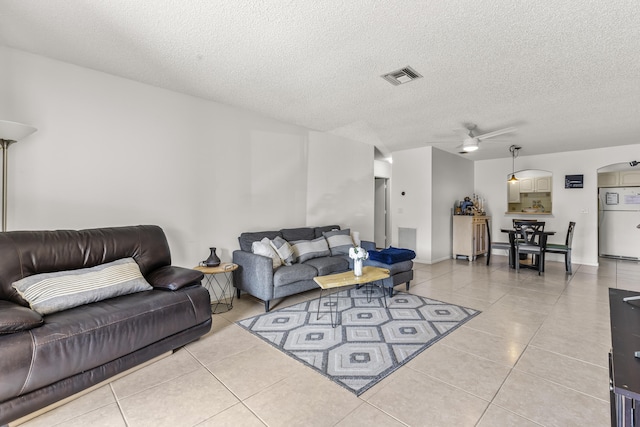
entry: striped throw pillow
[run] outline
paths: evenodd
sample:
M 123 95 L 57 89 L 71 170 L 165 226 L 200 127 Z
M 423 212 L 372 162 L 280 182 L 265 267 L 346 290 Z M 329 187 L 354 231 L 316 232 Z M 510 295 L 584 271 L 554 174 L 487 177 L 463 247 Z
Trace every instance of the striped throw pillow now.
M 301 263 L 310 259 L 320 257 L 331 255 L 326 239 L 323 236 L 312 240 L 303 240 L 293 241 L 292 244 L 293 253 L 295 257 L 295 262 Z
M 30 276 L 15 282 L 12 285 L 20 295 L 29 303 L 32 310 L 44 315 L 122 295 L 153 289 L 141 274 L 139 267 L 133 258 L 126 258 L 89 268 L 74 270 L 38 274 Z
M 333 256 L 344 254 L 348 255 L 350 248 L 355 246 L 352 238 L 350 234 L 350 229 L 345 229 L 336 231 L 324 232 L 323 234 L 327 241 L 332 255 Z
M 282 237 L 276 236 L 270 243 L 280 258 L 283 264 L 290 267 L 295 260 L 293 250 L 290 244 L 285 240 Z

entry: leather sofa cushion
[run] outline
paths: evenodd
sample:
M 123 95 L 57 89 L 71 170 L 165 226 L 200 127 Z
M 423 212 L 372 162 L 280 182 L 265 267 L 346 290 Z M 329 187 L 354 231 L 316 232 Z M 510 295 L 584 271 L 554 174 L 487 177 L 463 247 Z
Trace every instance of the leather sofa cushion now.
M 16 304 L 11 302 L 0 300 L 0 334 L 8 334 L 31 329 L 42 325 L 44 321 L 41 315 L 34 311 L 25 307 Z
M 282 233 L 279 231 L 261 231 L 259 232 L 245 232 L 240 235 L 238 239 L 241 250 L 247 252 L 251 252 L 253 242 L 260 241 L 265 237 L 271 240 L 278 236 L 282 237 Z
M 143 276 L 161 267 L 172 264 L 167 240 L 161 228 L 153 225 L 134 226 L 79 230 L 31 231 L 15 231 L 0 233 L 0 299 L 12 301 L 28 308 L 28 303 L 21 297 L 12 286 L 14 282 L 35 274 L 86 268 L 128 257 L 134 258 Z
M 73 308 L 46 316 L 44 325 L 24 332 L 10 334 L 2 336 L 2 356 L 0 360 L 0 371 L 3 377 L 0 383 L 0 402 L 32 391 L 117 359 L 210 319 L 210 302 L 207 290 L 200 286 L 192 286 L 176 292 L 155 290 L 122 296 Z
M 317 275 L 323 276 L 335 273 L 347 271 L 349 269 L 349 265 L 348 256 L 333 256 L 329 257 L 323 257 L 311 259 L 305 262 L 304 265 L 308 265 L 312 266 L 316 269 L 318 273 Z
M 274 287 L 284 286 L 298 281 L 311 280 L 318 275 L 317 271 L 313 266 L 304 264 L 294 264 L 290 266 L 281 266 L 274 272 L 273 281 Z

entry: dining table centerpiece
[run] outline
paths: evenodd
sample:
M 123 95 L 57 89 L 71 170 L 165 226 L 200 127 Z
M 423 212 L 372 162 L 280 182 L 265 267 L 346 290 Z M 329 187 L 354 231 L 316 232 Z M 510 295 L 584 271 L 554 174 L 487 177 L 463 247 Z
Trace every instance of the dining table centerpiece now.
M 349 249 L 349 256 L 354 262 L 354 266 L 353 270 L 355 276 L 362 276 L 363 272 L 363 261 L 369 258 L 369 254 L 367 250 L 359 246 L 354 246 Z

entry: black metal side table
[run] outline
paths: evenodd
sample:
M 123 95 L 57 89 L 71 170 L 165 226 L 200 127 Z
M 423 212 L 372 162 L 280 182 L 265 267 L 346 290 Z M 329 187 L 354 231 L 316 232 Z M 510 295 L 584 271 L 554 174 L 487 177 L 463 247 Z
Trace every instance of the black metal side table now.
M 193 268 L 205 274 L 204 287 L 208 289 L 212 295 L 212 313 L 217 314 L 227 312 L 233 308 L 234 293 L 232 287 L 232 272 L 238 268 L 238 265 L 233 263 L 222 263 L 216 267 L 198 266 Z M 217 278 L 221 273 L 223 276 L 222 282 Z M 216 292 L 216 288 L 220 289 L 220 293 Z

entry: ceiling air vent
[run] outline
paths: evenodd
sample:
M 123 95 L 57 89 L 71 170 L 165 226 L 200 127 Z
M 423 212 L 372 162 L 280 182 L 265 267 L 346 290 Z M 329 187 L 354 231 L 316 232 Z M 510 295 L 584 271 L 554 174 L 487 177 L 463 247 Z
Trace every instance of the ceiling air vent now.
M 423 77 L 413 69 L 409 66 L 400 69 L 380 76 L 389 82 L 394 85 L 398 85 L 402 84 L 407 83 L 415 79 Z

